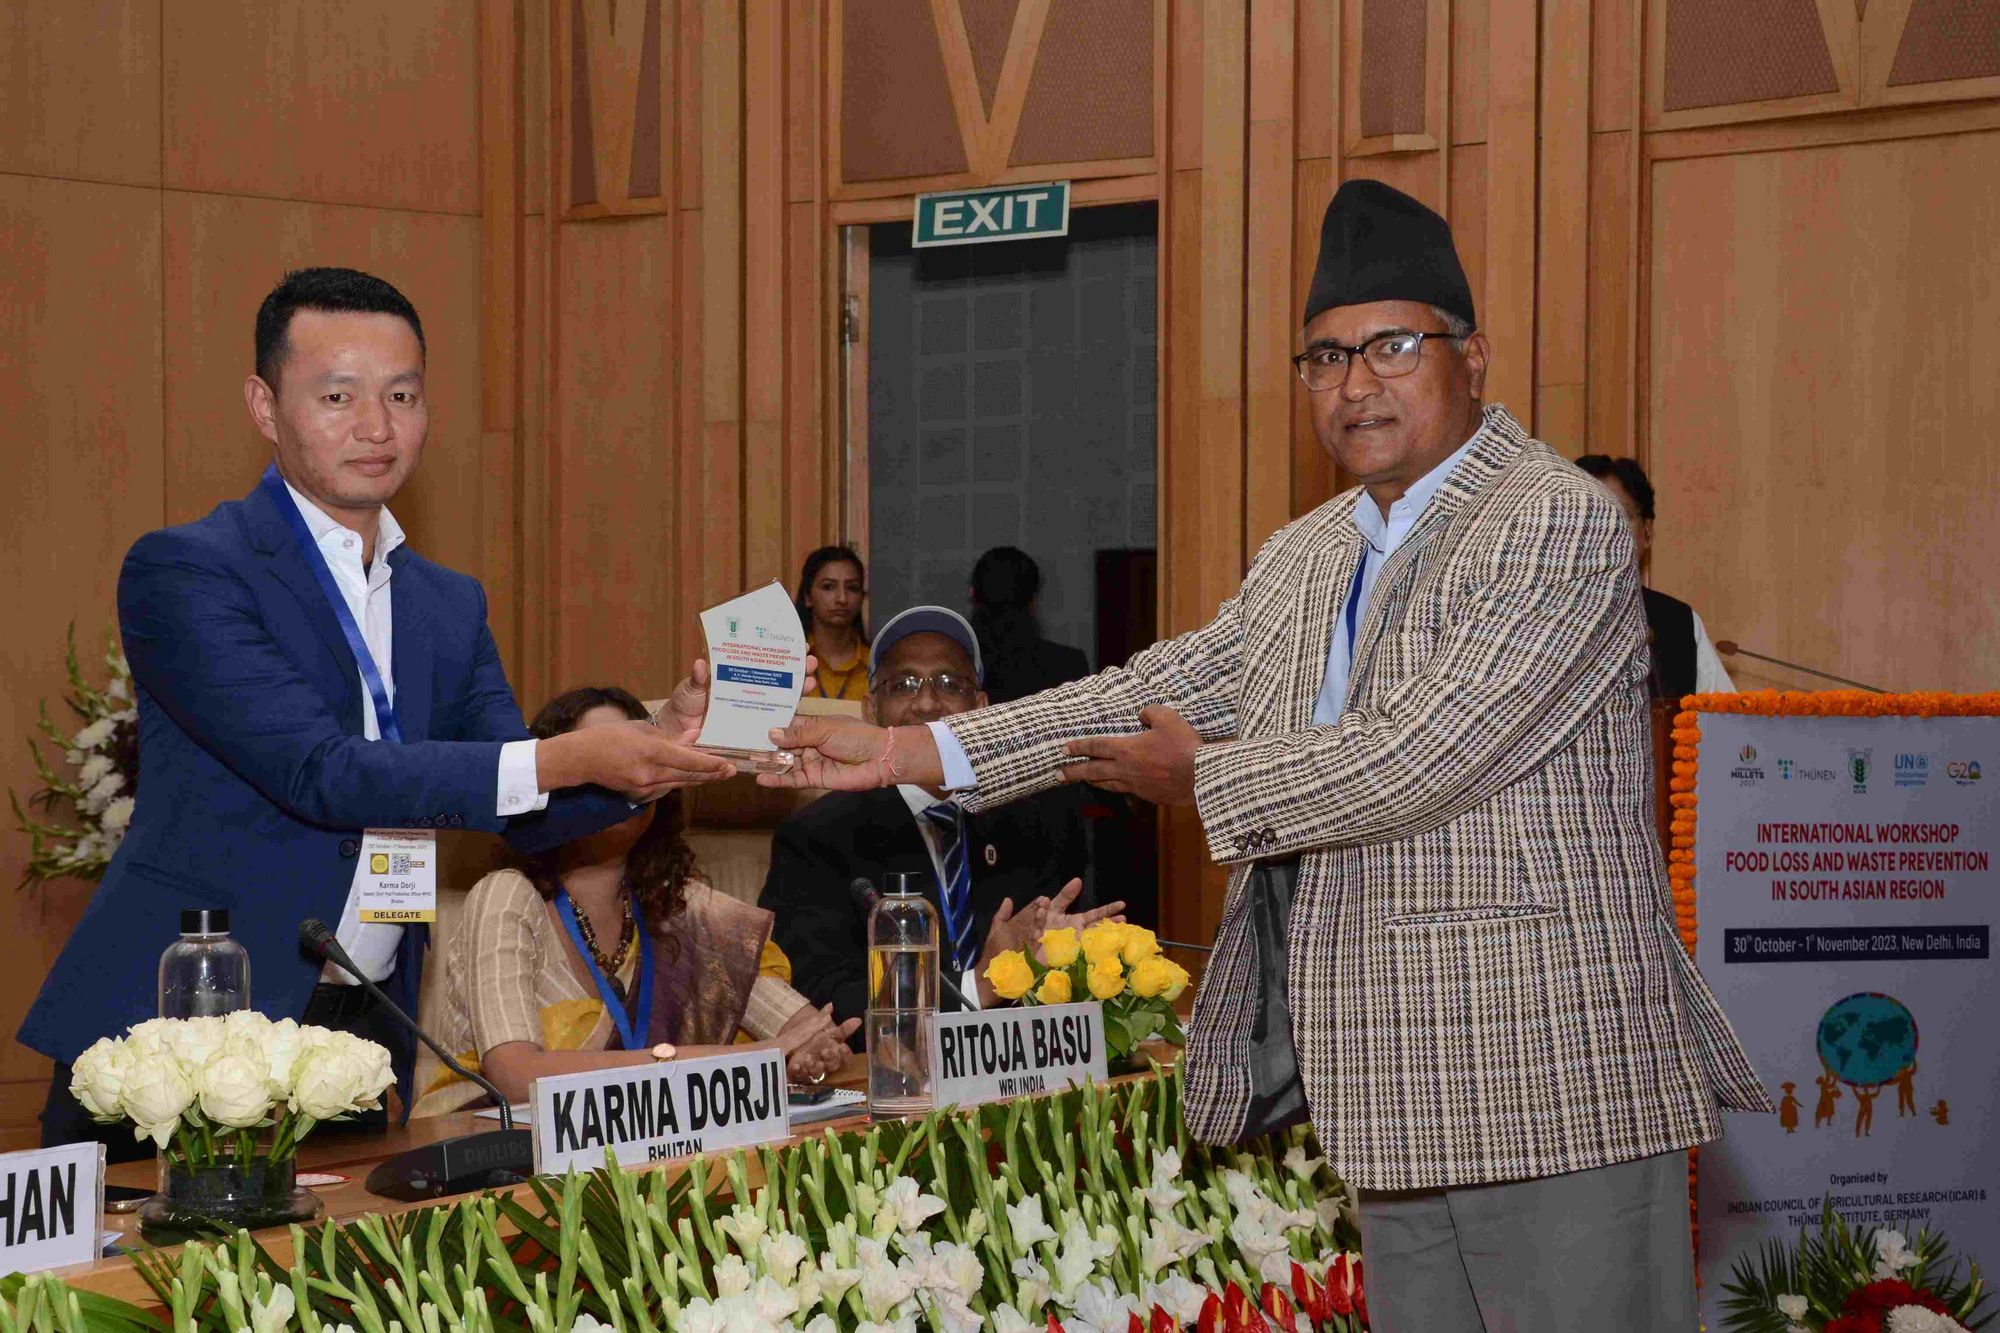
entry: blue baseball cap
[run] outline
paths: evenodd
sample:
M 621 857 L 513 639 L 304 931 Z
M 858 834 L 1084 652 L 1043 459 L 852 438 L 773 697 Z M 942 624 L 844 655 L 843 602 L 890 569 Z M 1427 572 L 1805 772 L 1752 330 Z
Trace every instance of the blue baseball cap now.
M 912 635 L 926 633 L 941 634 L 958 643 L 967 653 L 972 663 L 976 679 L 983 685 L 984 677 L 983 663 L 976 635 L 967 620 L 957 612 L 943 606 L 921 605 L 901 611 L 880 628 L 871 646 L 869 665 L 871 686 L 877 675 L 881 659 L 895 644 Z

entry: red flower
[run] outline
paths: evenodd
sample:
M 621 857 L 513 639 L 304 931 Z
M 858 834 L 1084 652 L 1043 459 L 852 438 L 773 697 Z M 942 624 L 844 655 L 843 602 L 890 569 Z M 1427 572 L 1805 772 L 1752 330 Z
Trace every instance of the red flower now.
M 1047 1322 L 1046 1333 L 1067 1333 L 1058 1321 L 1052 1310 L 1047 1316 Z
M 1927 1290 L 1919 1289 L 1900 1279 L 1882 1279 L 1857 1289 L 1849 1294 L 1843 1306 L 1843 1314 L 1856 1315 L 1872 1313 L 1883 1317 L 1891 1310 L 1904 1305 L 1915 1305 L 1939 1314 L 1950 1315 L 1951 1310 Z
M 1183 1326 L 1178 1319 L 1156 1304 L 1151 1312 L 1146 1333 L 1183 1333 Z
M 1282 1333 L 1299 1333 L 1295 1311 L 1290 1301 L 1282 1290 L 1276 1284 L 1266 1281 L 1260 1291 L 1260 1306 L 1273 1328 Z
M 1344 1316 L 1355 1313 L 1360 1296 L 1360 1266 L 1343 1253 L 1329 1267 L 1325 1284 L 1332 1314 Z
M 1884 1333 L 1883 1317 L 1879 1314 L 1872 1312 L 1857 1314 L 1845 1314 L 1835 1318 L 1826 1325 L 1823 1333 Z
M 1291 1275 L 1293 1294 L 1299 1309 L 1316 1324 L 1328 1322 L 1335 1313 L 1330 1290 L 1327 1285 L 1316 1280 L 1295 1260 L 1291 1267 Z

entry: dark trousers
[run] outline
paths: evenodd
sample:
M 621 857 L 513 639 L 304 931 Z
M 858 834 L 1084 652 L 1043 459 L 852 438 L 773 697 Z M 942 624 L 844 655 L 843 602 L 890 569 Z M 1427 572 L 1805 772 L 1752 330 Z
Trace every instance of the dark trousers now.
M 139 1161 L 154 1155 L 152 1140 L 137 1139 L 129 1121 L 100 1124 L 91 1117 L 70 1091 L 72 1065 L 60 1061 L 54 1067 L 50 1090 L 41 1114 L 43 1147 L 99 1140 L 107 1145 L 107 1162 Z M 398 1057 L 399 1065 L 407 1055 L 408 1035 L 387 1008 L 361 987 L 321 984 L 315 989 L 300 1020 L 302 1024 L 338 1030 L 382 1044 Z M 382 1131 L 387 1126 L 387 1107 L 315 1126 L 314 1134 Z

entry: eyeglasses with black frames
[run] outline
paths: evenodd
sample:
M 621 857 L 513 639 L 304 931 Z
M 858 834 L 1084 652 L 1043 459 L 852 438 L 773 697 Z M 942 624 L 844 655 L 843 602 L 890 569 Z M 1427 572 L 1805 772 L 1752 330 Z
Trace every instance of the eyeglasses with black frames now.
M 942 699 L 956 701 L 970 700 L 977 692 L 977 682 L 972 677 L 951 671 L 941 671 L 928 676 L 908 672 L 882 677 L 875 686 L 878 693 L 887 698 L 914 698 L 928 685 L 936 696 Z
M 1460 337 L 1444 332 L 1425 332 L 1397 329 L 1378 333 L 1359 345 L 1349 346 L 1330 341 L 1319 342 L 1291 359 L 1308 390 L 1316 393 L 1343 386 L 1355 355 L 1360 355 L 1374 375 L 1380 378 L 1393 378 L 1410 374 L 1418 367 L 1423 343 L 1428 340 L 1461 341 Z

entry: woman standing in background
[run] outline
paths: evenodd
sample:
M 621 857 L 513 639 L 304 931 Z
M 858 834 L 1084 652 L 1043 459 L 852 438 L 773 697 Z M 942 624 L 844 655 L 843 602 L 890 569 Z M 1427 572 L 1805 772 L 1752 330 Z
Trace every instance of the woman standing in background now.
M 818 658 L 818 673 L 804 692 L 806 696 L 860 702 L 866 698 L 869 686 L 867 668 L 869 642 L 862 610 L 866 594 L 865 567 L 857 552 L 844 544 L 819 547 L 806 558 L 794 599 L 800 619 L 807 632 L 809 650 Z
M 989 549 L 976 562 L 969 579 L 970 621 L 978 638 L 986 670 L 985 691 L 993 704 L 1008 702 L 1091 674 L 1082 650 L 1042 638 L 1035 608 L 1042 581 L 1038 565 L 1025 551 L 1009 545 Z

